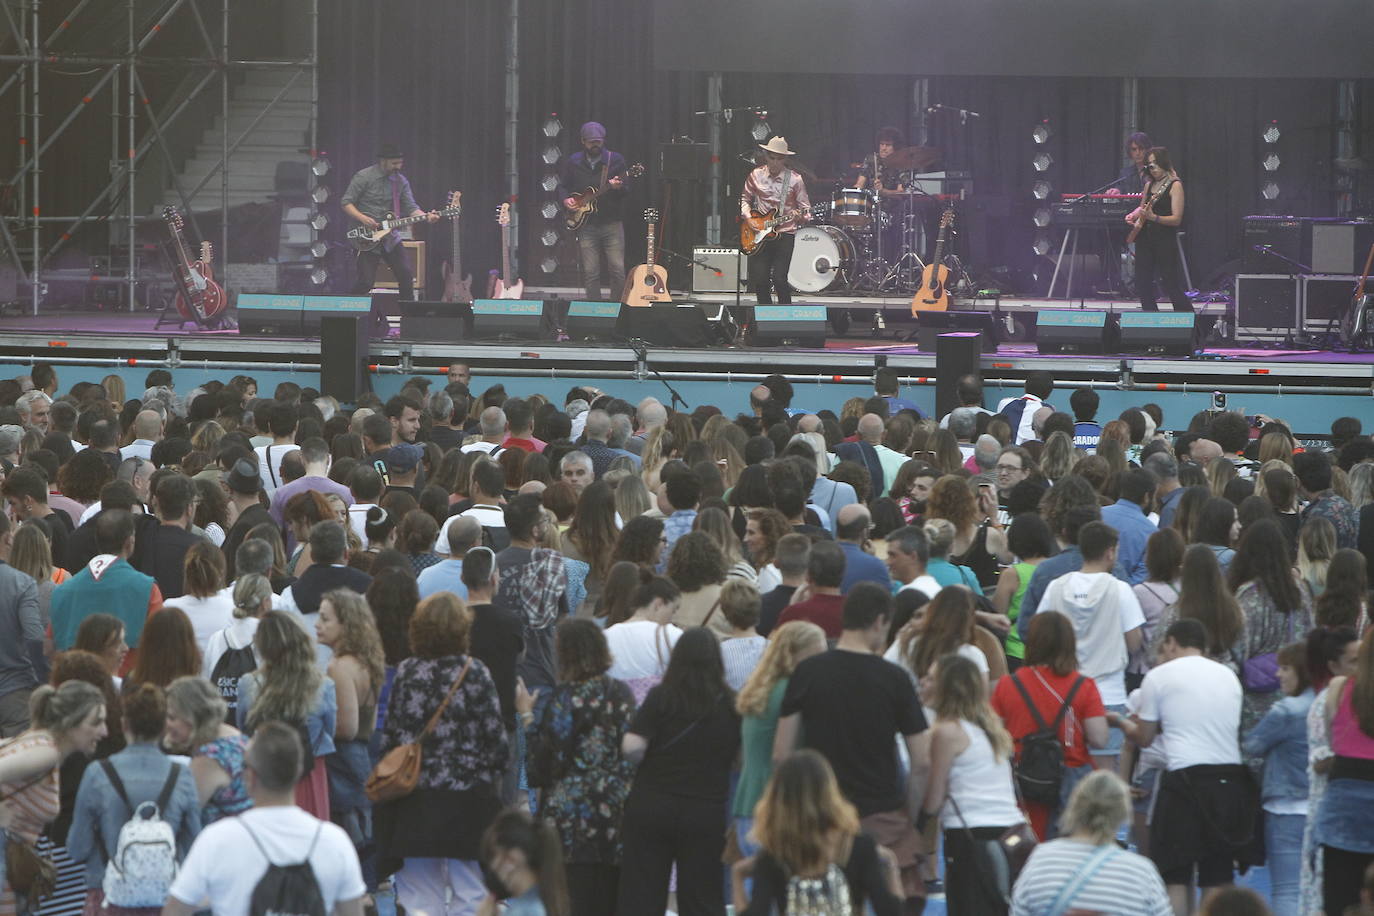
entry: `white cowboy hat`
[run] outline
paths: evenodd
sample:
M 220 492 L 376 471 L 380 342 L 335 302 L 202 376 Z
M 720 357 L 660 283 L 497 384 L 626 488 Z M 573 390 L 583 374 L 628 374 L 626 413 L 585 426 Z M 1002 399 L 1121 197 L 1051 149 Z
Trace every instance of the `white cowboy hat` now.
M 775 136 L 769 139 L 768 144 L 759 144 L 759 149 L 774 154 L 786 156 L 792 156 L 796 153 L 789 148 L 785 137 L 779 136 Z

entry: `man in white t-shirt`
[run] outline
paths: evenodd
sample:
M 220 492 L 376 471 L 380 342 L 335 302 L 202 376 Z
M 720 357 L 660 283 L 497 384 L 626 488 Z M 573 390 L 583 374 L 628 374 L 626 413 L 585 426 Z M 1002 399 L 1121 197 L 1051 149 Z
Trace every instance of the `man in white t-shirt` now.
M 900 584 L 899 590 L 914 589 L 923 593 L 930 600 L 942 589 L 938 582 L 926 572 L 929 559 L 929 542 L 921 528 L 910 525 L 890 532 L 886 540 L 888 548 L 886 562 L 892 581 Z
M 1137 651 L 1142 644 L 1143 612 L 1130 586 L 1113 575 L 1118 551 L 1118 534 L 1111 526 L 1096 520 L 1083 525 L 1079 530 L 1078 544 L 1083 560 L 1082 568 L 1057 578 L 1048 586 L 1037 607 L 1037 614 L 1052 610 L 1070 618 L 1075 631 L 1079 672 L 1094 679 L 1104 705 L 1109 711 L 1124 712 L 1127 696 L 1124 677 L 1129 651 Z M 1112 729 L 1106 748 L 1090 750 L 1095 757 L 1111 758 L 1098 763 L 1114 767 L 1122 742 L 1120 729 Z
M 241 815 L 214 822 L 199 834 L 173 882 L 162 912 L 166 916 L 187 916 L 206 907 L 216 916 L 241 916 L 249 911 L 254 890 L 271 865 L 297 865 L 308 859 L 326 911 L 341 916 L 361 916 L 366 889 L 357 855 L 347 834 L 337 826 L 314 817 L 295 805 L 295 788 L 303 763 L 303 749 L 296 729 L 270 721 L 259 726 L 245 753 L 244 781 L 255 806 Z
M 280 469 L 282 460 L 288 452 L 299 450 L 294 440 L 298 419 L 296 409 L 289 404 L 274 401 L 266 411 L 266 426 L 273 438 L 271 444 L 255 448 L 264 491 L 271 495 L 283 482 Z
M 1188 912 L 1193 882 L 1204 890 L 1204 904 L 1214 889 L 1232 883 L 1232 864 L 1248 845 L 1258 801 L 1249 773 L 1242 764 L 1238 741 L 1242 704 L 1242 687 L 1233 670 L 1206 657 L 1207 632 L 1196 619 L 1180 619 L 1169 627 L 1160 651 L 1163 662 L 1147 673 L 1137 697 L 1137 713 L 1129 721 L 1109 713 L 1109 721 L 1119 726 L 1136 745 L 1148 748 L 1162 732 L 1168 735 L 1166 772 L 1161 779 L 1151 830 L 1150 853 L 1164 880 L 1176 912 Z

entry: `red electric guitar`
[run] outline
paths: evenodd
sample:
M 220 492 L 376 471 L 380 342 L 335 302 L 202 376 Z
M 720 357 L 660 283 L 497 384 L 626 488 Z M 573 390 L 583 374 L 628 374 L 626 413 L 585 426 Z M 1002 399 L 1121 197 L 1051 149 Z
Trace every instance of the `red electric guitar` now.
M 209 242 L 201 242 L 198 260 L 191 260 L 183 234 L 184 228 L 183 218 L 175 207 L 169 206 L 163 209 L 163 217 L 168 225 L 176 260 L 175 268 L 180 274 L 182 291 L 178 292 L 175 304 L 176 309 L 185 320 L 194 321 L 203 326 L 219 325 L 220 317 L 227 306 L 227 297 L 222 287 L 213 279 L 211 246 Z

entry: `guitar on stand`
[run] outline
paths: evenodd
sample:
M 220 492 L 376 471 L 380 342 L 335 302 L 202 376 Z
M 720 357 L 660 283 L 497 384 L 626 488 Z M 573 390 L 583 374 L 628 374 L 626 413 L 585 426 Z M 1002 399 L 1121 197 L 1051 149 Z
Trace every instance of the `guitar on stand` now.
M 1374 327 L 1371 326 L 1369 312 L 1374 309 L 1374 293 L 1365 293 L 1366 282 L 1374 265 L 1374 246 L 1371 246 L 1349 307 L 1341 320 L 1340 335 L 1341 343 L 1352 353 L 1361 352 L 1362 348 L 1368 345 L 1369 339 L 1374 333 Z
M 921 311 L 948 311 L 950 302 L 948 287 L 951 271 L 943 262 L 948 234 L 955 218 L 955 213 L 952 207 L 943 212 L 940 222 L 936 248 L 932 259 L 922 271 L 920 286 L 911 301 L 911 309 L 913 316 L 918 316 Z
M 171 238 L 169 257 L 172 262 L 173 275 L 178 286 L 175 307 L 183 322 L 194 321 L 200 328 L 211 329 L 221 325 L 227 304 L 227 297 L 224 290 L 213 278 L 211 245 L 208 241 L 201 244 L 197 261 L 191 259 L 184 237 L 184 223 L 180 212 L 173 206 L 164 207 L 162 215 L 168 226 Z M 163 323 L 164 315 L 159 317 L 156 327 Z
M 513 244 L 510 208 L 509 202 L 500 204 L 497 213 L 497 222 L 502 232 L 502 267 L 499 276 L 494 269 L 490 277 L 490 293 L 488 298 L 497 299 L 519 299 L 523 297 L 524 284 L 522 279 L 512 279 L 512 260 Z
M 460 227 L 459 216 L 454 216 L 451 260 L 443 266 L 444 285 L 441 301 L 457 303 L 472 303 L 472 275 L 463 276 L 460 242 Z M 452 191 L 449 196 L 449 207 L 461 211 L 461 191 Z
M 644 218 L 646 222 L 646 263 L 636 266 L 627 279 L 622 302 L 626 306 L 648 306 L 654 303 L 672 302 L 672 298 L 667 286 L 668 280 L 666 268 L 656 263 L 656 224 L 659 218 L 658 210 L 651 208 L 644 211 Z
M 607 190 L 603 172 L 603 179 L 600 187 L 586 187 L 580 192 L 569 196 L 576 203 L 573 208 L 569 209 L 564 221 L 565 228 L 572 232 L 578 230 L 597 209 L 596 198 Z M 641 177 L 645 172 L 645 166 L 639 162 L 629 167 L 626 177 L 631 179 Z

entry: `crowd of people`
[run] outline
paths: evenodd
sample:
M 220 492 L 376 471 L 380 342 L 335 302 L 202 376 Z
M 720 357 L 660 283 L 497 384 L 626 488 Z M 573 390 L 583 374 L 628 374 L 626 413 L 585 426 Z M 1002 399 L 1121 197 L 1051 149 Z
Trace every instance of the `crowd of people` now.
M 179 393 L 161 369 L 131 398 L 118 375 L 61 389 L 51 365 L 0 383 L 0 748 L 1 914 L 372 912 L 380 889 L 393 890 L 399 913 L 569 916 L 711 914 L 917 914 L 938 894 L 951 914 L 1374 914 L 1374 641 L 1366 628 L 1374 530 L 1374 443 L 1350 417 L 1333 423 L 1329 449 L 1304 449 L 1283 421 L 1216 410 L 1168 419 L 1151 403 L 1101 423 L 1093 390 L 1056 391 L 1048 374 L 1030 372 L 1022 394 L 987 405 L 979 378 L 961 379 L 956 409 L 930 418 L 899 396 L 896 370 L 879 369 L 873 395 L 813 413 L 777 375 L 752 388 L 747 406 L 673 411 L 651 397 L 634 404 L 591 387 L 517 398 L 454 362 L 443 385 L 417 375 L 389 400 L 366 394 L 349 410 L 328 394 L 283 382 L 268 399 L 246 375 Z M 1234 886 L 1237 873 L 1265 864 L 1271 898 Z

